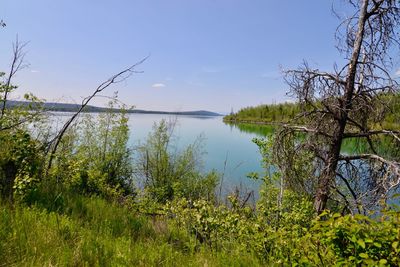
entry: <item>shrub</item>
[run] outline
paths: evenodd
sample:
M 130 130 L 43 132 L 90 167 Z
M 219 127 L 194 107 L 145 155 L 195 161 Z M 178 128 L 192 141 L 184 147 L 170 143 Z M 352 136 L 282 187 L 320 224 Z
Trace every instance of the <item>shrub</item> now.
M 174 151 L 170 148 L 173 146 L 172 141 L 173 125 L 169 124 L 163 119 L 159 124 L 154 124 L 153 131 L 149 135 L 146 142 L 138 147 L 138 160 L 136 166 L 136 174 L 139 180 L 143 181 L 145 190 L 149 193 L 152 198 L 162 203 L 177 197 L 185 197 L 189 199 L 194 199 L 205 198 L 210 200 L 214 199 L 215 189 L 217 185 L 219 178 L 218 174 L 214 171 L 204 174 L 200 171 L 200 148 L 201 142 L 199 140 L 180 151 Z
M 102 113 L 97 115 L 85 114 L 79 125 L 71 127 L 60 144 L 57 154 L 57 159 L 52 169 L 51 174 L 58 181 L 73 189 L 86 194 L 93 194 L 102 195 L 106 197 L 115 197 L 135 194 L 135 189 L 133 183 L 133 164 L 131 156 L 132 152 L 128 146 L 129 128 L 127 124 L 128 120 L 126 112 L 116 113 L 112 111 L 113 105 L 111 102 L 109 112 Z

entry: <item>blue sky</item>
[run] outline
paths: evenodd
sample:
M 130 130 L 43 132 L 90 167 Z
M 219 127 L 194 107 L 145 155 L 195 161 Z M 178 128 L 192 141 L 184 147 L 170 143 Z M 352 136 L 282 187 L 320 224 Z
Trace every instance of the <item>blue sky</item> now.
M 110 95 L 115 91 L 119 91 L 120 100 L 141 109 L 180 111 L 204 109 L 221 112 L 228 112 L 242 107 L 264 103 L 282 102 L 288 99 L 285 95 L 288 89 L 281 78 L 280 69 L 297 68 L 305 59 L 314 67 L 330 70 L 335 62 L 340 62 L 341 57 L 335 48 L 334 33 L 339 21 L 331 13 L 332 4 L 340 11 L 345 1 L 339 0 L 278 0 L 151 0 L 58 0 L 2 0 L 0 6 L 0 16 L 8 25 L 0 31 L 0 70 L 7 71 L 11 55 L 12 43 L 18 33 L 20 40 L 29 41 L 26 58 L 30 66 L 19 73 L 15 80 L 19 87 L 16 97 L 27 91 L 49 101 L 78 102 L 92 91 L 96 85 L 118 71 L 150 54 L 150 58 L 138 68 L 145 72 L 132 76 L 129 80 L 109 88 L 105 94 Z M 101 104 L 103 100 L 98 99 L 94 104 Z

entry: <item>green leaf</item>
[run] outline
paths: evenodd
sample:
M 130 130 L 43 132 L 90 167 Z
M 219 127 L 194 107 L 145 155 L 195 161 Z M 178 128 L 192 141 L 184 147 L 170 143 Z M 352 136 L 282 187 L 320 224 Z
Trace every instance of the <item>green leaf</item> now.
M 382 259 L 378 262 L 381 264 L 383 264 L 381 265 L 387 264 L 387 260 L 386 259 Z
M 360 245 L 358 246 L 362 247 L 364 250 L 366 246 L 364 240 L 360 239 L 356 242 Z
M 369 257 L 368 254 L 364 253 L 360 253 L 359 256 L 362 258 L 367 259 Z

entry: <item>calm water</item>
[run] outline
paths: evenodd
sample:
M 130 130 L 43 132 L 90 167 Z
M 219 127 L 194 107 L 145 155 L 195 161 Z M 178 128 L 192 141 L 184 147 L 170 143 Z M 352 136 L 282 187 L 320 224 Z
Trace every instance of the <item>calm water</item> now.
M 265 172 L 261 166 L 261 157 L 259 153 L 258 148 L 251 140 L 255 137 L 265 136 L 274 131 L 272 126 L 244 124 L 230 125 L 223 123 L 222 117 L 201 117 L 151 114 L 129 114 L 130 139 L 129 141 L 131 146 L 135 146 L 146 141 L 148 135 L 152 130 L 154 124 L 160 122 L 163 118 L 167 121 L 176 121 L 176 123 L 173 140 L 178 150 L 196 141 L 197 138 L 201 137 L 203 141 L 203 171 L 216 170 L 223 175 L 222 184 L 222 190 L 223 196 L 237 188 L 244 192 L 248 192 L 253 189 L 257 199 L 260 182 L 247 178 L 247 173 L 256 172 L 262 175 Z M 348 139 L 343 145 L 342 152 L 346 154 L 364 153 L 367 147 L 364 141 Z M 72 115 L 69 113 L 55 113 L 53 119 L 53 127 L 60 128 L 63 123 Z M 390 142 L 381 141 L 378 149 L 383 151 L 390 152 Z
M 259 182 L 251 180 L 246 177 L 248 173 L 253 172 L 262 173 L 261 161 L 261 157 L 258 151 L 258 147 L 251 141 L 257 134 L 242 130 L 234 126 L 230 126 L 223 123 L 222 117 L 202 117 L 166 115 L 144 114 L 129 114 L 130 140 L 131 145 L 136 145 L 145 141 L 154 124 L 164 119 L 168 121 L 172 121 L 176 119 L 177 123 L 174 131 L 175 139 L 178 149 L 194 142 L 200 135 L 203 139 L 203 150 L 205 153 L 203 157 L 204 164 L 203 169 L 207 171 L 214 169 L 223 174 L 223 190 L 225 194 L 233 189 L 237 186 L 244 190 L 255 190 L 257 193 L 259 186 Z

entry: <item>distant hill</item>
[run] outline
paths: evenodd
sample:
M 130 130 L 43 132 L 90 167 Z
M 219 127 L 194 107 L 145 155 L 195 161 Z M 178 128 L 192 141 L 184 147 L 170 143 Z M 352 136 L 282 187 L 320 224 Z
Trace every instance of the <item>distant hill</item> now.
M 170 112 L 166 111 L 154 111 L 135 109 L 127 110 L 128 113 L 151 114 L 161 114 L 180 115 L 203 116 L 222 116 L 221 114 L 209 111 L 204 110 L 192 111 Z M 82 106 L 78 104 L 61 103 L 49 102 L 45 102 L 47 103 L 43 103 L 43 109 L 47 111 L 72 112 L 76 111 Z M 101 112 L 105 112 L 111 110 L 108 108 L 100 107 L 89 105 L 88 104 L 82 112 L 91 112 L 96 113 Z M 28 106 L 31 102 L 9 100 L 6 107 L 11 108 L 19 106 Z M 112 109 L 111 111 L 115 112 L 119 112 L 121 109 Z

